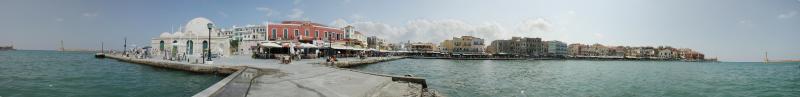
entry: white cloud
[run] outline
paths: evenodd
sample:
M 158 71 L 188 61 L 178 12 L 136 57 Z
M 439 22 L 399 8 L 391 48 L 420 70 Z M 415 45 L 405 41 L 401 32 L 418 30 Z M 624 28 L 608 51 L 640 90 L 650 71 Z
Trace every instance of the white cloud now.
M 275 10 L 265 7 L 257 7 L 256 10 L 265 12 L 265 15 L 268 17 L 270 17 L 276 14 L 277 12 Z
M 409 38 L 404 38 L 400 36 L 403 35 L 407 32 L 405 30 L 399 27 L 395 27 L 387 24 L 376 22 L 356 22 L 350 24 L 353 26 L 359 31 L 369 36 L 376 36 L 393 40 L 406 40 Z
M 499 39 L 508 39 L 514 36 L 525 37 L 541 37 L 540 33 L 533 33 L 531 32 L 552 31 L 553 24 L 542 18 L 535 18 L 522 21 L 521 24 L 515 29 L 519 30 L 509 30 L 507 26 L 504 26 L 497 22 L 485 22 L 481 24 L 471 24 L 461 20 L 453 19 L 419 19 L 407 21 L 404 26 L 394 26 L 387 24 L 378 22 L 366 21 L 361 21 L 349 22 L 345 19 L 336 19 L 329 24 L 333 27 L 343 27 L 346 25 L 351 25 L 355 27 L 357 31 L 361 32 L 368 36 L 376 36 L 390 40 L 393 42 L 405 42 L 406 40 L 410 40 L 426 42 L 440 42 L 443 40 L 468 35 L 485 39 L 488 42 Z
M 488 41 L 489 43 L 491 40 L 504 39 L 508 39 L 512 37 L 513 36 L 521 36 L 520 33 L 516 32 L 508 31 L 505 26 L 503 26 L 496 22 L 487 22 L 482 25 L 475 27 L 476 28 L 472 31 L 473 33 L 467 35 L 470 35 L 482 38 Z M 459 36 L 454 36 L 457 37 Z
M 593 33 L 594 38 L 599 39 L 604 39 L 605 37 L 605 35 L 601 33 Z
M 429 42 L 435 42 L 450 38 L 464 35 L 468 35 L 468 33 L 474 33 L 475 27 L 463 21 L 459 20 L 451 19 L 433 20 L 421 19 L 416 20 L 412 20 L 407 23 L 405 28 L 407 32 L 405 32 L 404 38 L 407 38 L 411 40 L 417 40 Z
M 94 17 L 98 16 L 98 13 L 82 13 L 82 16 L 87 17 Z
M 425 19 L 418 19 L 416 20 L 412 20 L 407 22 L 404 27 L 396 27 L 386 24 L 374 22 L 356 22 L 351 24 L 357 29 L 366 33 L 393 40 L 401 41 L 410 40 L 428 42 L 439 42 L 445 39 L 450 39 L 453 37 L 457 37 L 467 35 L 475 36 L 489 40 L 497 39 L 503 37 L 507 37 L 504 35 L 509 35 L 505 28 L 497 23 L 486 23 L 482 25 L 472 25 L 460 20 L 450 19 L 433 20 Z
M 791 11 L 786 13 L 780 14 L 777 16 L 780 20 L 781 19 L 791 18 L 797 15 L 798 14 L 797 11 Z
M 331 26 L 333 27 L 342 28 L 340 27 L 345 27 L 345 26 L 350 24 L 346 21 L 346 20 L 339 18 L 341 19 L 337 19 L 330 23 Z
M 543 32 L 548 32 L 552 31 L 553 25 L 552 23 L 548 21 L 543 18 L 538 18 L 534 19 L 526 19 L 522 21 L 522 25 L 519 28 L 520 31 L 524 33 Z
M 304 11 L 299 9 L 295 9 L 297 8 L 293 9 L 292 8 L 292 13 L 286 16 L 289 18 L 292 19 L 301 19 L 303 17 Z M 307 20 L 308 20 L 308 18 L 304 18 Z

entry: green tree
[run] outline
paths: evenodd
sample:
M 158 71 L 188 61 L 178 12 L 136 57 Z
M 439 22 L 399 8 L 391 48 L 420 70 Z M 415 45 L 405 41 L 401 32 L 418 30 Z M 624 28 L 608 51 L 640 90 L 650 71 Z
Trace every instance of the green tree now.
M 230 49 L 231 47 L 231 52 L 237 52 L 239 48 L 238 49 L 240 42 L 240 40 L 230 40 L 230 42 L 229 42 L 231 46 Z

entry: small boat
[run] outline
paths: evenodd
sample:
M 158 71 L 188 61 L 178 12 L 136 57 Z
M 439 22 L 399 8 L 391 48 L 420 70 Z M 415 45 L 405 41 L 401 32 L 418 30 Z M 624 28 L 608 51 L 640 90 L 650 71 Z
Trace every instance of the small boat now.
M 105 57 L 104 53 L 97 53 L 93 56 L 95 56 L 95 58 L 105 58 Z

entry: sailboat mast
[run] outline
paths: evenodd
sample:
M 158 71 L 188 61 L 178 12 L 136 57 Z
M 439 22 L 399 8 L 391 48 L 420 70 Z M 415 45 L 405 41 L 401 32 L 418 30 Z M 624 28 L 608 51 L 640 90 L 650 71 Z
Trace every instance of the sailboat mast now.
M 764 63 L 769 63 L 768 52 L 765 52 L 764 61 Z

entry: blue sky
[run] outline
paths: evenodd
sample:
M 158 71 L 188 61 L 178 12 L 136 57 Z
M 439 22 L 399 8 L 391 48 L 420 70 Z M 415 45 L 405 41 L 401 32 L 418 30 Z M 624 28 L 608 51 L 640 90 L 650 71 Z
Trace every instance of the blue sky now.
M 0 8 L 0 45 L 7 45 L 13 42 L 17 48 L 24 49 L 52 50 L 58 48 L 58 41 L 64 40 L 67 48 L 99 48 L 100 42 L 105 42 L 107 47 L 121 48 L 123 36 L 134 44 L 144 45 L 152 38 L 163 32 L 170 32 L 194 17 L 207 17 L 219 26 L 228 27 L 235 25 L 260 24 L 288 20 L 307 20 L 332 26 L 353 25 L 368 35 L 382 37 L 394 42 L 411 40 L 416 41 L 436 42 L 453 37 L 464 35 L 472 35 L 490 40 L 507 39 L 512 36 L 541 37 L 547 40 L 559 40 L 570 43 L 640 46 L 653 46 L 666 45 L 683 48 L 691 48 L 702 52 L 711 57 L 718 57 L 724 61 L 762 61 L 764 51 L 769 51 L 771 59 L 800 59 L 800 46 L 796 42 L 800 41 L 800 15 L 800 0 L 318 0 L 262 0 L 244 1 L 222 0 L 133 0 L 129 1 L 89 0 L 1 0 Z

